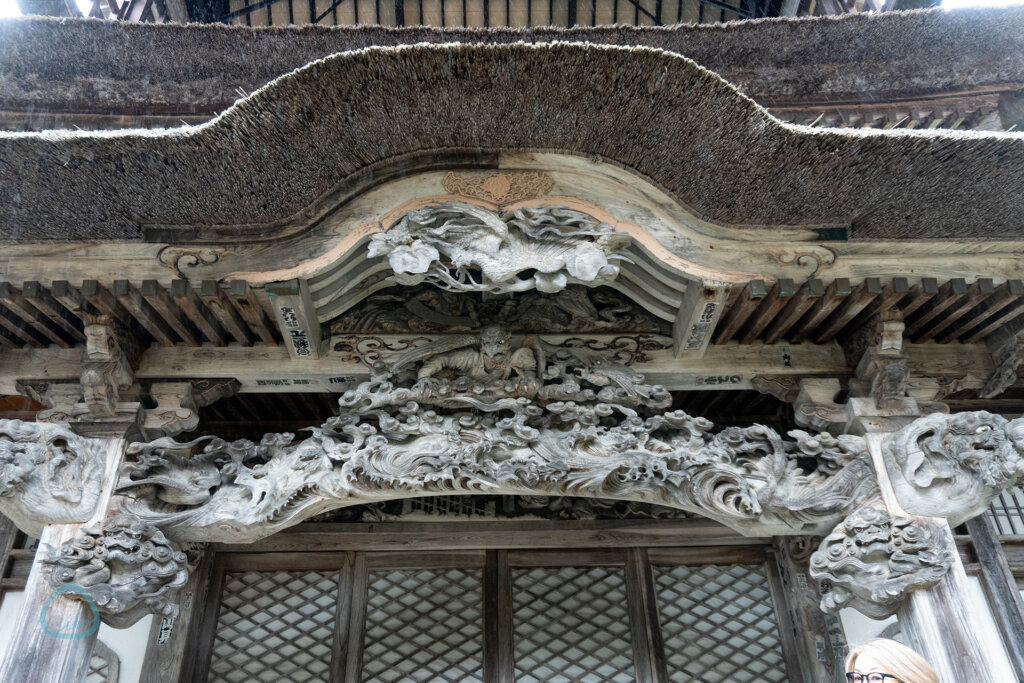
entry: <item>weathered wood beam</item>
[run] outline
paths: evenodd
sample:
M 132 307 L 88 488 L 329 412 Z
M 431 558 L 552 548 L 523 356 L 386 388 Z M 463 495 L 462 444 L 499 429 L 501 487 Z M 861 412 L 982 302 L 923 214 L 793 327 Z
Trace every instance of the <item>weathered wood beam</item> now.
M 211 549 L 218 552 L 257 553 L 307 551 L 323 552 L 350 551 L 403 551 L 484 549 L 601 548 L 737 545 L 764 545 L 765 539 L 745 537 L 718 523 L 703 519 L 681 520 L 558 520 L 504 520 L 496 522 L 393 522 L 369 524 L 302 524 L 251 544 L 211 544 Z
M 202 300 L 220 323 L 236 340 L 244 346 L 249 346 L 253 345 L 253 339 L 244 321 L 225 294 L 218 282 L 213 280 L 203 280 L 200 292 Z
M 119 321 L 130 329 L 133 321 L 130 315 L 112 294 L 96 280 L 85 280 L 82 285 L 81 293 L 89 303 L 98 311 Z
M 185 317 L 167 291 L 155 280 L 146 280 L 142 282 L 141 293 L 145 300 L 187 345 L 200 346 L 199 332 L 187 317 Z
M 994 295 L 986 300 L 978 310 L 960 320 L 943 334 L 936 337 L 937 343 L 946 343 L 964 336 L 968 331 L 981 325 L 1024 296 L 1024 283 L 1020 280 L 1009 280 L 996 288 Z
M 306 358 L 316 359 L 321 356 L 322 331 L 311 296 L 308 283 L 303 280 L 290 280 L 285 282 L 267 284 L 265 289 L 273 304 L 279 330 L 284 340 L 290 356 L 295 359 Z
M 920 285 L 915 285 L 911 290 L 911 296 L 901 303 L 900 309 L 905 319 L 912 315 L 915 311 L 929 301 L 938 293 L 938 283 L 936 278 L 930 277 L 926 277 L 921 280 Z
M 259 336 L 263 343 L 269 346 L 276 346 L 278 342 L 274 332 L 275 328 L 253 291 L 245 281 L 237 280 L 229 283 L 229 290 L 230 298 L 251 329 Z
M 72 337 L 66 334 L 58 324 L 45 315 L 28 301 L 16 287 L 7 282 L 0 282 L 0 302 L 17 315 L 42 337 L 64 348 L 68 348 L 73 344 L 68 340 Z
M 927 305 L 915 312 L 913 316 L 905 317 L 907 324 L 906 335 L 910 338 L 916 338 L 932 321 L 936 319 L 945 311 L 954 305 L 967 291 L 966 281 L 962 278 L 954 278 L 941 286 L 938 292 Z
M 203 347 L 150 347 L 144 351 L 135 374 L 137 380 L 162 380 L 206 378 L 238 378 L 243 393 L 284 392 L 340 392 L 369 377 L 369 367 L 350 351 L 336 351 L 329 347 L 320 358 L 292 358 L 285 347 L 231 345 L 223 348 Z M 670 390 L 751 389 L 754 376 L 843 377 L 854 373 L 837 344 L 742 344 L 710 345 L 702 359 L 676 358 L 671 347 L 646 352 L 629 367 L 645 375 L 648 382 L 661 384 Z M 984 344 L 967 345 L 958 343 L 942 344 L 905 344 L 911 376 L 921 378 L 956 375 L 961 389 L 980 389 L 995 370 L 991 355 Z M 16 380 L 32 380 L 78 382 L 81 371 L 82 348 L 21 349 L 5 351 L 0 359 L 0 394 L 17 394 Z M 395 346 L 422 335 L 398 335 L 381 337 L 354 337 Z M 605 345 L 620 335 L 593 335 L 584 338 Z M 567 335 L 542 336 L 545 343 L 558 344 L 571 337 Z
M 800 343 L 816 332 L 819 325 L 842 303 L 843 299 L 852 293 L 851 282 L 846 278 L 839 278 L 829 284 L 825 294 L 821 296 L 810 310 L 798 323 L 793 329 L 789 339 L 795 343 Z
M 767 344 L 774 344 L 786 335 L 789 330 L 797 323 L 825 292 L 824 282 L 817 278 L 812 278 L 805 283 L 797 294 L 790 298 L 786 306 L 767 329 L 763 341 Z
M 85 338 L 83 333 L 74 322 L 75 318 L 63 305 L 53 298 L 49 292 L 37 281 L 24 282 L 22 293 L 27 301 L 44 314 L 50 320 L 59 327 L 68 338 L 80 342 L 84 342 Z
M 827 319 L 822 322 L 820 328 L 814 332 L 816 341 L 822 343 L 830 340 L 883 292 L 879 278 L 867 278 L 858 285 L 850 295 L 846 297 Z
M 765 282 L 761 280 L 754 280 L 749 282 L 737 301 L 730 306 L 719 326 L 714 341 L 718 344 L 730 341 L 740 329 L 759 304 L 761 299 L 767 296 L 768 292 Z
M 228 342 L 227 335 L 215 317 L 202 302 L 188 281 L 179 279 L 171 282 L 171 295 L 180 309 L 202 333 L 212 343 L 217 346 L 226 346 Z
M 728 296 L 728 289 L 724 287 L 711 287 L 695 281 L 687 287 L 673 325 L 673 340 L 676 357 L 684 356 L 695 358 L 703 356 L 722 316 Z
M 166 346 L 174 346 L 177 340 L 174 331 L 152 308 L 143 298 L 141 293 L 129 280 L 115 280 L 111 289 L 111 293 L 124 308 L 160 343 Z
M 740 344 L 751 344 L 758 338 L 767 326 L 786 305 L 791 297 L 796 293 L 796 285 L 792 279 L 781 279 L 774 284 L 768 295 L 760 303 L 750 318 L 748 326 L 740 340 Z

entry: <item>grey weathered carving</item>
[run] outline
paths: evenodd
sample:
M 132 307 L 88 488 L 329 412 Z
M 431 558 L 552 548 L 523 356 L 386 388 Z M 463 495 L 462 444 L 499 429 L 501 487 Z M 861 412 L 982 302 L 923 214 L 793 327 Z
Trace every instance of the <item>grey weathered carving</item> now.
M 0 512 L 12 519 L 25 532 L 38 536 L 45 524 L 83 522 L 92 515 L 98 503 L 104 467 L 104 454 L 96 442 L 81 437 L 54 423 L 26 423 L 19 420 L 0 420 Z
M 993 499 L 1003 490 L 1024 482 L 1024 418 L 1008 421 L 1003 417 L 982 411 L 949 415 L 937 413 L 918 419 L 887 439 L 885 446 L 887 470 L 900 504 L 910 513 L 947 518 L 955 526 L 985 511 Z
M 501 214 L 475 205 L 449 202 L 407 213 L 386 231 L 373 236 L 369 246 L 369 257 L 386 255 L 397 283 L 408 285 L 430 282 L 444 289 L 467 292 L 510 293 L 536 289 L 542 292 L 559 292 L 572 283 L 595 286 L 613 281 L 620 271 L 615 261 L 625 258 L 623 252 L 630 242 L 630 237 L 585 214 L 563 207 L 523 208 Z
M 120 391 L 129 387 L 134 380 L 132 365 L 129 356 L 118 341 L 118 336 L 114 330 L 115 324 L 107 318 L 102 317 L 84 327 L 86 343 L 82 364 L 81 384 L 84 392 L 85 401 L 91 413 L 97 417 L 111 417 L 115 415 L 117 403 L 120 399 Z
M 126 628 L 150 612 L 163 616 L 177 616 L 177 589 L 186 584 L 188 579 L 188 563 L 186 554 L 165 538 L 158 528 L 129 515 L 120 515 L 106 520 L 100 529 L 84 530 L 50 554 L 43 562 L 49 570 L 49 582 L 54 588 L 72 584 L 83 590 L 97 604 L 103 621 L 117 628 Z M 74 590 L 64 594 L 73 599 L 83 599 L 83 595 Z
M 543 330 L 545 334 L 623 332 L 671 334 L 671 324 L 657 318 L 622 294 L 607 287 L 590 288 L 579 285 L 569 285 L 563 290 L 550 294 L 534 290 L 505 297 L 489 297 L 482 293 L 450 292 L 426 283 L 412 288 L 392 288 L 368 297 L 331 322 L 332 333 L 337 335 L 454 332 L 467 332 L 480 329 L 489 322 L 500 322 L 515 331 Z
M 457 493 L 563 495 L 654 503 L 702 514 L 748 534 L 825 533 L 854 505 L 878 493 L 862 439 L 792 431 L 790 441 L 762 425 L 713 431 L 711 422 L 676 411 L 664 412 L 672 400 L 668 392 L 617 361 L 615 345 L 601 350 L 573 346 L 548 348 L 528 339 L 516 345 L 504 330 L 488 329 L 482 335 L 435 341 L 374 364 L 377 375 L 340 397 L 340 413 L 299 442 L 290 434 L 267 434 L 260 443 L 203 438 L 183 445 L 167 438 L 130 446 L 119 484 L 122 508 L 160 526 L 175 540 L 249 542 L 330 509 L 380 500 Z
M 809 574 L 820 582 L 822 593 L 821 610 L 832 614 L 844 607 L 852 607 L 872 618 L 881 619 L 893 614 L 911 591 L 933 587 L 944 577 L 952 563 L 952 556 L 945 543 L 943 526 L 934 520 L 893 516 L 879 505 L 864 505 L 852 513 L 823 540 L 818 551 L 811 556 Z
M 1024 335 L 1018 334 L 1007 339 L 995 340 L 988 342 L 995 366 L 993 373 L 986 381 L 984 386 L 978 391 L 978 395 L 983 398 L 992 398 L 1002 393 L 1016 382 L 1019 369 L 1024 359 Z

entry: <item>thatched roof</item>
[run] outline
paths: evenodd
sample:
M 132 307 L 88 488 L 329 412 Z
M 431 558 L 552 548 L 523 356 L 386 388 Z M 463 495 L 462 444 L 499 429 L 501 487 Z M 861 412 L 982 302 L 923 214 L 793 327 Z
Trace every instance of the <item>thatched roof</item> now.
M 236 100 L 240 91 L 250 93 L 275 78 L 334 53 L 374 46 L 448 42 L 485 42 L 492 43 L 562 41 L 653 47 L 679 53 L 715 72 L 766 107 L 783 106 L 792 101 L 847 102 L 879 101 L 938 92 L 1024 87 L 1024 6 L 999 10 L 926 11 L 852 15 L 840 18 L 782 19 L 654 28 L 634 26 L 513 29 L 411 28 L 295 26 L 263 28 L 217 25 L 165 25 L 35 18 L 0 20 L 0 101 L 6 109 L 87 112 L 160 113 L 220 112 Z
M 258 224 L 292 215 L 366 168 L 424 150 L 552 150 L 597 156 L 639 172 L 709 220 L 752 226 L 848 223 L 854 238 L 1018 237 L 1024 235 L 1024 134 L 917 131 L 826 131 L 784 125 L 715 74 L 678 55 L 653 49 L 553 43 L 538 45 L 421 45 L 399 48 L 374 48 L 331 56 L 274 81 L 206 125 L 167 131 L 0 133 L 0 238 L 19 239 L 139 239 L 141 226 L 157 223 L 192 225 Z

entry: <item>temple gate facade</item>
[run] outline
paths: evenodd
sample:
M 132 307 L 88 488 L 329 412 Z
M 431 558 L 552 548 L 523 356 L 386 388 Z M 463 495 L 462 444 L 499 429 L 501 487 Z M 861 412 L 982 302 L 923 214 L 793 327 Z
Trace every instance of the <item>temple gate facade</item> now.
M 146 131 L 182 111 L 216 113 L 228 84 L 245 85 L 241 69 L 198 76 L 71 75 L 77 87 L 106 87 L 104 110 L 87 111 L 62 78 L 31 91 L 41 61 L 6 71 L 0 86 L 40 105 L 7 105 L 0 118 L 43 129 L 65 115 L 86 130 L 0 132 L 0 498 L 5 681 L 145 680 L 842 681 L 844 653 L 866 634 L 896 636 L 922 653 L 946 681 L 1024 681 L 1024 492 L 1024 386 L 1018 376 L 1024 350 L 1023 134 L 1014 133 L 1024 86 L 1024 61 L 1002 42 L 1003 62 L 961 36 L 995 23 L 1024 28 L 1024 11 L 957 16 L 936 13 L 765 23 L 746 29 L 750 40 L 815 28 L 879 44 L 923 21 L 961 49 L 945 69 L 975 64 L 975 83 L 920 85 L 922 74 L 864 64 L 860 82 L 822 84 L 793 65 L 753 78 L 744 64 L 719 74 L 687 58 L 687 49 L 615 44 L 614 29 L 551 36 L 494 32 L 492 42 L 396 29 L 364 47 L 357 29 L 294 34 L 196 26 L 122 27 L 118 41 L 228 52 L 232 40 L 277 41 L 278 63 L 300 62 L 256 84 L 215 119 Z M 911 97 L 933 103 L 926 126 L 872 124 Z M 859 130 L 815 125 L 845 87 L 840 119 L 863 121 Z M 70 22 L 69 40 L 95 39 L 109 24 Z M 27 20 L 8 30 L 30 37 L 56 29 L 46 20 Z M 699 47 L 712 28 L 657 34 Z

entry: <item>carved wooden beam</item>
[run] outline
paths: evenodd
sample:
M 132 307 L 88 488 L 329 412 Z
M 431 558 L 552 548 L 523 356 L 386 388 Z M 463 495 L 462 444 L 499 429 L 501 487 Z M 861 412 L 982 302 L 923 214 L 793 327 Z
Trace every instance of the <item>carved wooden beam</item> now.
M 83 388 L 86 403 L 95 417 L 112 417 L 115 413 L 121 390 L 130 387 L 134 380 L 132 364 L 122 345 L 114 328 L 114 323 L 108 318 L 99 318 L 85 325 L 86 344 L 82 358 L 81 384 Z

